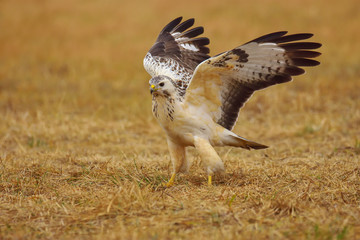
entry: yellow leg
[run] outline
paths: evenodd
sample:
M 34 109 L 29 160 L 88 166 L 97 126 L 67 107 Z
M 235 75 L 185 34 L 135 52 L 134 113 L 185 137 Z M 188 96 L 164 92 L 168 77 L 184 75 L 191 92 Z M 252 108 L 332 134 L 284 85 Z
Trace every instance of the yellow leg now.
M 173 173 L 169 181 L 168 182 L 163 184 L 165 187 L 170 187 L 175 184 L 174 183 L 174 182 L 176 174 L 174 173 Z
M 208 175 L 208 185 L 211 186 L 212 186 L 212 176 L 210 175 Z

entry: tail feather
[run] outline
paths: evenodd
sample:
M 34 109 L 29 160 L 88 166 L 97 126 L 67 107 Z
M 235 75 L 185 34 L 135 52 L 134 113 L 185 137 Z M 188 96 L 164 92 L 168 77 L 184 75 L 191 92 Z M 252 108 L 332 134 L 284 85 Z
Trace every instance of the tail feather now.
M 236 135 L 235 136 L 231 135 L 230 134 L 230 138 L 228 142 L 227 143 L 226 141 L 227 145 L 231 146 L 244 148 L 249 150 L 252 149 L 261 149 L 268 148 L 268 146 L 258 143 L 255 142 Z

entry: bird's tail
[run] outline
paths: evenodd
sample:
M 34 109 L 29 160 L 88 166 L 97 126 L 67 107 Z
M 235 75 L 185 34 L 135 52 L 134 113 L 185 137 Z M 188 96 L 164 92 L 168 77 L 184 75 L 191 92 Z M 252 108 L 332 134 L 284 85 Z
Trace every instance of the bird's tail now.
M 258 143 L 255 142 L 236 135 L 235 134 L 233 135 L 229 135 L 226 142 L 225 141 L 226 145 L 227 145 L 235 147 L 239 147 L 244 148 L 249 150 L 252 149 L 261 149 L 268 148 L 268 146 Z

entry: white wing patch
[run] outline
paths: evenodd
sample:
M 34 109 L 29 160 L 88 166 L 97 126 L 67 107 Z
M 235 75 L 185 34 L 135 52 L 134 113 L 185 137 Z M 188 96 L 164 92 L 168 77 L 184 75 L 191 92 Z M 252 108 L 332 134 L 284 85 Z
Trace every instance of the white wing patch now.
M 261 46 L 277 46 L 277 44 L 275 43 L 261 43 L 257 45 Z
M 185 49 L 193 51 L 197 51 L 195 52 L 199 51 L 199 48 L 198 48 L 194 45 L 186 43 L 185 44 L 181 44 L 179 45 Z

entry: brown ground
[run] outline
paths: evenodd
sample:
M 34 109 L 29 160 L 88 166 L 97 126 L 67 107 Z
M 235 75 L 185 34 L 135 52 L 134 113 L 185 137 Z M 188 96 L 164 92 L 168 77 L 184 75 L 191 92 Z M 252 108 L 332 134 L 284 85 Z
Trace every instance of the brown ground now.
M 20 1 L 0 1 L 0 239 L 162 239 L 167 238 L 202 239 L 360 239 L 360 30 L 360 4 L 359 0 L 283 1 L 184 1 L 172 2 L 163 0 L 151 1 Z M 180 15 L 197 18 L 197 25 L 203 25 L 211 41 L 212 55 L 227 50 L 266 33 L 285 29 L 293 32 L 315 32 L 314 41 L 323 42 L 321 66 L 307 70 L 307 74 L 299 77 L 293 82 L 256 93 L 242 110 L 235 132 L 245 137 L 271 146 L 268 150 L 248 151 L 240 149 L 222 148 L 218 150 L 227 168 L 227 175 L 216 179 L 213 187 L 208 188 L 198 155 L 191 150 L 193 163 L 189 175 L 178 177 L 175 187 L 164 189 L 161 184 L 169 178 L 171 167 L 164 134 L 151 115 L 151 100 L 148 91 L 149 77 L 142 67 L 142 59 L 165 23 Z

